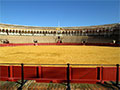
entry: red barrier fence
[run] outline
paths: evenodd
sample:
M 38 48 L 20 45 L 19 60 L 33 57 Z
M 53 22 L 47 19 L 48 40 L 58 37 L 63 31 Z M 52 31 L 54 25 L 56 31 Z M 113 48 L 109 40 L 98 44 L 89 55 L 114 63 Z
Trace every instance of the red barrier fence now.
M 108 81 L 116 81 L 118 79 L 119 82 L 120 80 L 120 72 L 118 71 L 120 68 L 119 69 L 115 66 L 117 65 L 107 66 L 101 66 L 95 65 L 98 67 L 87 67 L 89 66 L 83 67 L 76 67 L 70 66 L 69 69 L 69 78 L 71 83 L 94 83 Z M 38 82 L 57 82 L 55 83 L 62 82 L 67 82 L 67 67 L 46 66 L 42 66 L 38 65 L 40 66 L 24 66 L 24 79 L 27 80 L 36 80 Z M 7 80 L 10 81 L 16 81 L 21 79 L 21 66 L 8 65 L 10 66 L 1 65 L 0 68 L 0 80 L 7 81 Z
M 42 45 L 86 45 L 99 46 L 111 46 L 120 47 L 120 44 L 106 43 L 36 43 L 38 44 L 32 43 L 11 43 L 7 44 L 0 44 L 0 46 L 29 46 Z

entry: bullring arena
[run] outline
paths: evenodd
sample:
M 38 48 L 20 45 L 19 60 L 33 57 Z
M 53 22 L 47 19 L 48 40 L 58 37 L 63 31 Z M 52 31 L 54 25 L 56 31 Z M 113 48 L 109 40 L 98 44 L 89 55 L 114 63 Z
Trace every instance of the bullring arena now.
M 120 47 L 119 49 L 120 43 L 120 23 L 115 23 L 117 24 L 112 24 L 100 25 L 92 26 L 70 27 L 48 27 L 26 26 L 16 25 L 4 24 L 0 24 L 0 62 L 1 64 L 0 69 L 2 73 L 0 73 L 0 80 L 5 81 L 15 81 L 19 80 L 23 76 L 21 75 L 24 71 L 24 79 L 27 80 L 36 80 L 36 82 L 63 82 L 67 83 L 67 90 L 69 90 L 69 82 L 74 83 L 95 83 L 99 82 L 103 83 L 106 81 L 116 81 L 117 85 L 120 80 L 119 63 L 120 65 Z M 22 73 L 22 67 L 21 69 L 22 62 L 25 66 L 24 65 L 24 70 Z M 81 68 L 82 63 L 84 67 Z M 69 69 L 69 67 L 70 63 L 71 65 Z
M 64 64 L 68 63 L 75 64 L 116 64 L 120 62 L 119 55 L 120 50 L 119 47 L 104 47 L 104 45 L 111 46 L 115 46 L 113 45 L 119 46 L 120 41 L 119 34 L 119 24 L 111 24 L 94 26 L 78 27 L 44 27 L 26 26 L 14 25 L 4 24 L 0 24 L 0 40 L 1 46 L 7 46 L 5 45 L 12 46 L 19 46 L 17 47 L 1 47 L 0 50 L 1 58 L 0 62 L 3 63 L 23 63 L 46 64 L 54 63 L 55 64 Z M 32 46 L 27 46 L 21 47 L 21 45 L 30 45 Z

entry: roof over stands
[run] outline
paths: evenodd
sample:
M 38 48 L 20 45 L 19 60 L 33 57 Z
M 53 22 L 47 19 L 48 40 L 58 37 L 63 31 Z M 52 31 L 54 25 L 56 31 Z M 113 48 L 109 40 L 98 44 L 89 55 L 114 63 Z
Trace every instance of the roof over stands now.
M 7 29 L 20 29 L 24 30 L 22 29 L 27 30 L 55 30 L 59 27 L 46 27 L 34 26 L 30 26 L 18 25 L 6 24 L 0 23 L 0 28 Z M 60 27 L 60 30 L 84 30 L 82 29 L 86 30 L 84 29 L 89 30 L 90 28 L 90 30 L 94 29 L 92 30 L 96 29 L 94 30 L 99 29 L 110 29 L 111 28 L 120 26 L 120 24 L 119 23 L 115 23 L 113 24 L 107 24 L 103 25 L 89 26 L 84 26 L 70 27 Z

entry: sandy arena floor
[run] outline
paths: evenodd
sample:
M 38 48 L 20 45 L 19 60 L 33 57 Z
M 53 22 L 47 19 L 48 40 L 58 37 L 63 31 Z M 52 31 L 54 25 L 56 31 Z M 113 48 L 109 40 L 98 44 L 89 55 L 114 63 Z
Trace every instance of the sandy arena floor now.
M 120 65 L 120 48 L 118 47 L 113 47 L 95 46 L 18 46 L 16 47 L 0 47 L 0 63 L 26 63 L 43 64 L 64 64 L 68 63 L 75 64 L 115 64 L 119 63 Z

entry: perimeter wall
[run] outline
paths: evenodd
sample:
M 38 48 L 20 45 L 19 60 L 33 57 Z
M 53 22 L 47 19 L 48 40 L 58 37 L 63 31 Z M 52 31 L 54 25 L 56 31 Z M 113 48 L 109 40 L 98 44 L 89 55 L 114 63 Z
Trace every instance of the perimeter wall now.
M 108 67 L 70 67 L 69 70 L 70 74 L 69 75 L 71 83 L 94 83 L 108 81 L 116 81 L 117 77 L 116 78 L 117 74 L 117 67 L 110 67 L 106 66 Z M 62 82 L 66 82 L 67 78 L 67 67 L 59 67 L 37 66 L 24 66 L 24 79 L 27 80 L 36 80 L 38 82 L 53 82 L 57 83 Z M 7 81 L 16 81 L 21 79 L 21 66 L 0 66 L 0 80 Z M 119 78 L 120 76 L 120 72 L 119 73 Z M 120 77 L 119 80 L 120 82 Z M 118 69 L 120 70 L 120 68 Z
M 39 44 L 40 43 L 57 43 L 58 39 L 58 37 L 56 36 L 14 36 L 10 35 L 12 36 L 8 35 L 0 35 L 0 40 L 8 40 L 10 44 L 11 43 L 34 43 L 34 40 L 37 40 Z M 80 43 L 84 42 L 89 43 L 112 43 L 114 39 L 113 37 L 109 37 L 99 36 L 61 36 L 60 39 L 62 42 L 63 43 Z

